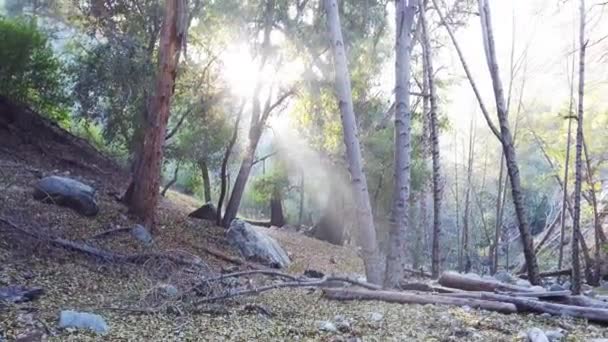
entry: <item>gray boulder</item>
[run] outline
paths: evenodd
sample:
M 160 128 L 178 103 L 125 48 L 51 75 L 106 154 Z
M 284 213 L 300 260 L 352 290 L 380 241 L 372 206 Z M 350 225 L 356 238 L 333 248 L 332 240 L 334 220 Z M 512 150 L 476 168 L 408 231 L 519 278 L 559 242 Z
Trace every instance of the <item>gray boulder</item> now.
M 517 279 L 515 283 L 515 285 L 523 287 L 530 287 L 532 286 L 530 282 L 526 280 L 522 279 Z
M 137 224 L 131 229 L 131 233 L 134 238 L 141 242 L 146 246 L 150 246 L 153 242 L 153 237 L 145 227 L 139 224 Z
M 530 342 L 549 342 L 549 340 L 545 334 L 541 329 L 537 328 L 532 328 L 527 331 L 527 340 Z
M 109 327 L 103 318 L 99 315 L 83 312 L 78 312 L 70 310 L 64 310 L 60 314 L 59 328 L 65 328 L 88 329 L 100 334 L 105 334 L 109 331 Z
M 556 284 L 552 284 L 549 288 L 549 291 L 554 292 L 563 291 L 567 289 L 560 285 L 555 283 Z
M 513 276 L 509 273 L 505 271 L 498 271 L 494 276 L 495 279 L 501 282 L 506 283 L 512 284 L 515 283 L 515 280 Z
M 95 200 L 95 190 L 91 187 L 71 178 L 56 176 L 50 176 L 41 179 L 34 187 L 34 199 L 42 201 L 46 203 L 52 203 L 68 207 L 73 209 L 82 215 L 87 216 L 94 216 L 98 213 L 99 209 Z
M 275 240 L 260 230 L 241 220 L 236 219 L 232 221 L 230 226 L 226 233 L 228 239 L 233 246 L 239 251 L 241 255 L 247 259 L 251 259 L 271 266 L 281 268 L 288 266 L 290 262 L 288 255 Z
M 212 203 L 206 203 L 199 208 L 188 215 L 190 217 L 195 218 L 212 221 L 215 221 L 217 217 L 217 211 L 215 207 Z

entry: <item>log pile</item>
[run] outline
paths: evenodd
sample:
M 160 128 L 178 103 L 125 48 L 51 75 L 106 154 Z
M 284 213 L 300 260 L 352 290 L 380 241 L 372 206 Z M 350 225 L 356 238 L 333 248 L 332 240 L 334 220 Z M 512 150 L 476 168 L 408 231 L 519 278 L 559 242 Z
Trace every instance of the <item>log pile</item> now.
M 473 277 L 453 272 L 444 272 L 438 280 L 438 285 L 403 283 L 405 291 L 393 291 L 349 288 L 335 289 L 323 289 L 324 295 L 327 299 L 344 301 L 361 300 L 374 300 L 405 304 L 434 304 L 441 305 L 462 306 L 504 313 L 546 313 L 558 316 L 564 315 L 602 323 L 608 323 L 608 303 L 585 296 L 573 296 L 570 291 L 546 291 L 503 283 L 499 281 L 490 279 Z

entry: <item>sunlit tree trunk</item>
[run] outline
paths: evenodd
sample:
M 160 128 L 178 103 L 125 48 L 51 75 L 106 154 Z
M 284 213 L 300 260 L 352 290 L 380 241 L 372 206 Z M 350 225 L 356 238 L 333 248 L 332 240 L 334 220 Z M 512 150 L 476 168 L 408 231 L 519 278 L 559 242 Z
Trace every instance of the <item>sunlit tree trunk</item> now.
M 404 275 L 406 260 L 407 231 L 409 227 L 409 213 L 411 146 L 411 118 L 409 92 L 410 79 L 411 39 L 411 34 L 416 6 L 413 0 L 396 0 L 396 23 L 395 102 L 395 138 L 393 199 L 392 206 L 391 227 L 389 237 L 389 248 L 386 267 L 385 285 L 389 287 L 397 287 Z
M 150 101 L 141 153 L 134 175 L 133 189 L 125 200 L 128 204 L 130 211 L 140 218 L 146 226 L 153 230 L 155 223 L 155 211 L 159 196 L 160 177 L 163 155 L 163 146 L 167 124 L 169 119 L 171 98 L 173 94 L 180 48 L 184 37 L 185 31 L 180 22 L 180 17 L 185 9 L 184 0 L 166 0 L 165 5 L 165 16 L 162 29 L 159 52 L 159 70 L 156 83 L 155 95 Z
M 575 158 L 574 212 L 573 223 L 572 246 L 572 292 L 576 295 L 580 294 L 581 290 L 581 275 L 579 253 L 579 243 L 581 204 L 582 169 L 583 131 L 585 69 L 585 54 L 586 50 L 585 29 L 585 0 L 580 0 L 579 57 L 579 72 L 578 95 L 578 116 L 576 137 Z
M 592 170 L 587 145 L 583 136 L 583 148 L 586 165 L 586 178 L 589 189 L 589 194 L 593 212 L 594 242 L 594 262 L 592 266 L 587 263 L 587 268 L 594 266 L 591 279 L 586 280 L 592 285 L 599 287 L 601 267 L 601 254 L 602 236 L 603 232 L 598 208 L 598 204 Z M 588 270 L 586 273 L 590 273 Z
M 465 206 L 463 218 L 463 246 L 464 272 L 470 272 L 470 257 L 469 253 L 470 245 L 470 201 L 472 182 L 473 157 L 474 149 L 474 121 L 472 118 L 470 128 L 468 157 L 467 168 L 467 188 L 465 194 Z
M 220 172 L 220 191 L 218 201 L 217 210 L 216 223 L 219 227 L 221 225 L 223 216 L 222 214 L 225 195 L 229 192 L 230 181 L 229 180 L 229 175 L 227 175 L 227 168 L 230 156 L 237 139 L 240 122 L 245 104 L 241 104 L 240 108 L 237 114 L 232 134 L 225 151 L 222 162 Z
M 430 137 L 432 158 L 432 163 L 433 215 L 432 253 L 432 274 L 433 278 L 438 278 L 440 271 L 440 248 L 441 226 L 441 210 L 442 192 L 440 162 L 439 137 L 438 108 L 434 71 L 428 26 L 426 19 L 426 8 L 423 1 L 421 0 L 420 21 L 421 21 L 422 35 L 423 57 L 426 71 L 424 76 L 428 83 L 430 107 L 429 118 Z
M 501 141 L 505 156 L 507 168 L 511 183 L 511 192 L 516 214 L 519 224 L 519 229 L 528 271 L 529 281 L 534 284 L 539 284 L 541 280 L 539 276 L 539 271 L 536 257 L 534 253 L 533 240 L 527 220 L 524 204 L 519 171 L 513 139 L 509 126 L 507 108 L 505 103 L 504 94 L 497 61 L 491 19 L 490 9 L 487 0 L 478 0 L 482 29 L 482 31 L 487 62 L 492 78 L 492 82 L 495 98 L 500 129 Z
M 172 186 L 176 183 L 178 179 L 178 175 L 180 167 L 180 163 L 179 160 L 176 164 L 173 175 L 172 179 L 167 183 L 161 192 L 161 196 L 164 197 L 165 197 L 167 192 L 170 188 Z
M 495 274 L 498 270 L 499 244 L 499 240 L 501 232 L 502 224 L 502 212 L 503 185 L 504 161 L 504 152 L 501 151 L 500 164 L 499 170 L 498 185 L 498 191 L 496 200 L 495 225 L 495 232 L 493 244 L 493 248 L 491 270 L 491 274 Z
M 574 101 L 573 100 L 573 83 L 571 89 L 571 94 L 569 110 L 568 125 L 566 148 L 565 162 L 564 167 L 563 193 L 562 200 L 562 208 L 560 226 L 560 240 L 558 262 L 558 269 L 562 269 L 563 259 L 563 253 L 565 242 L 565 227 L 567 216 L 567 212 L 566 208 L 568 199 L 568 185 L 569 171 L 570 157 L 571 135 L 573 108 Z M 571 80 L 574 82 L 574 79 Z
M 203 187 L 204 199 L 205 203 L 209 203 L 212 201 L 211 194 L 211 187 L 208 167 L 207 162 L 205 159 L 201 159 L 200 161 L 199 159 L 199 167 L 202 175 L 203 183 Z
M 376 234 L 366 178 L 364 173 L 360 146 L 358 138 L 358 129 L 353 104 L 350 80 L 341 29 L 338 8 L 336 0 L 325 0 L 324 3 L 327 16 L 327 23 L 335 67 L 335 82 L 336 94 L 341 114 L 344 140 L 353 189 L 353 194 L 357 209 L 357 217 L 359 225 L 359 242 L 362 248 L 367 280 L 376 284 L 381 284 L 383 280 L 379 256 L 377 248 Z

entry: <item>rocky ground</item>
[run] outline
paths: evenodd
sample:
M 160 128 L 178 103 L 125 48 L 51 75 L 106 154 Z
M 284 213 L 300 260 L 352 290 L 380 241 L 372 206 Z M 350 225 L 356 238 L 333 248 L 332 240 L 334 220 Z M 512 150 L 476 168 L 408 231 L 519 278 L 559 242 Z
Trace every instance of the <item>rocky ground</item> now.
M 176 297 L 201 279 L 227 269 L 244 268 L 218 257 L 213 250 L 235 259 L 238 255 L 225 238 L 225 230 L 201 220 L 188 218 L 187 214 L 201 204 L 188 197 L 173 192 L 163 199 L 159 209 L 159 227 L 152 244 L 144 243 L 130 232 L 92 239 L 95 234 L 112 229 L 133 227 L 136 223 L 115 196 L 124 189 L 126 177 L 111 164 L 94 156 L 83 157 L 70 141 L 59 139 L 43 142 L 11 136 L 0 120 L 0 215 L 17 226 L 39 234 L 88 243 L 95 247 L 122 253 L 160 252 L 183 256 L 204 265 L 196 269 L 153 258 L 141 264 L 111 263 L 56 247 L 46 240 L 27 237 L 0 221 L 0 289 L 15 285 L 41 288 L 44 292 L 38 299 L 21 303 L 0 302 L 0 340 L 17 341 L 368 341 L 504 341 L 525 340 L 522 334 L 535 327 L 568 341 L 586 341 L 597 338 L 608 338 L 608 329 L 582 320 L 540 315 L 506 315 L 467 308 L 390 304 L 379 302 L 337 302 L 323 299 L 319 290 L 277 290 L 259 295 L 206 304 L 195 304 L 201 296 Z M 265 233 L 275 238 L 293 260 L 286 271 L 296 275 L 310 268 L 325 273 L 356 274 L 362 273 L 362 264 L 354 248 L 334 246 L 287 230 L 269 229 Z M 95 216 L 86 217 L 69 208 L 35 200 L 31 194 L 40 177 L 58 175 L 74 178 L 94 187 L 99 211 Z M 107 332 L 100 334 L 84 329 L 61 328 L 60 315 L 65 309 L 100 315 L 107 325 Z M 259 278 L 251 278 L 251 287 L 260 282 Z

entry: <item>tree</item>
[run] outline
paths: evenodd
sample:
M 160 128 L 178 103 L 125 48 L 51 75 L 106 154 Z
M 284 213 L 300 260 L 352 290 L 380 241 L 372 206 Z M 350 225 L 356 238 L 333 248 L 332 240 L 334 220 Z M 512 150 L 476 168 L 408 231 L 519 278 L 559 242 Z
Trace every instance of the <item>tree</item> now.
M 252 112 L 247 145 L 236 180 L 233 187 L 222 222 L 223 227 L 228 227 L 236 217 L 254 161 L 256 149 L 265 127 L 268 117 L 295 93 L 293 89 L 281 90 L 275 95 L 271 86 L 267 99 L 262 107 L 260 96 L 264 85 L 261 78 L 258 78 L 257 83 L 253 91 L 251 104 Z M 258 71 L 261 73 L 268 63 L 272 54 L 271 37 L 271 33 L 275 19 L 276 5 L 274 0 L 267 0 L 264 4 L 262 29 L 263 33 L 263 40 L 260 47 L 261 50 Z
M 376 240 L 376 235 L 366 177 L 363 171 L 361 151 L 358 136 L 358 128 L 353 106 L 350 80 L 341 29 L 337 0 L 324 0 L 325 9 L 327 16 L 327 24 L 335 68 L 335 82 L 336 94 L 341 114 L 343 132 L 343 136 L 353 189 L 353 193 L 357 208 L 357 216 L 359 223 L 359 241 L 362 248 L 367 280 L 375 284 L 382 284 L 382 273 Z
M 0 17 L 0 61 L 0 95 L 6 97 L 11 100 L 25 104 L 42 113 L 52 119 L 63 123 L 69 119 L 69 113 L 70 99 L 65 90 L 67 88 L 62 65 L 60 61 L 55 55 L 46 35 L 40 31 L 34 20 L 28 21 L 24 19 L 8 19 Z
M 579 59 L 578 82 L 578 99 L 577 124 L 575 154 L 575 174 L 574 197 L 573 229 L 572 238 L 572 290 L 573 294 L 578 295 L 581 291 L 581 275 L 579 253 L 579 239 L 581 215 L 581 199 L 582 177 L 582 155 L 584 140 L 583 130 L 584 104 L 585 68 L 586 39 L 585 36 L 585 0 L 580 0 L 579 7 L 580 22 L 579 31 Z
M 155 95 L 150 100 L 141 152 L 133 178 L 133 187 L 131 192 L 127 194 L 125 201 L 129 206 L 130 210 L 142 220 L 147 227 L 154 228 L 155 224 L 155 211 L 159 195 L 160 175 L 163 156 L 163 146 L 165 139 L 166 129 L 170 113 L 171 98 L 173 94 L 179 57 L 179 51 L 186 33 L 183 19 L 185 8 L 185 0 L 165 0 L 165 18 L 162 25 L 159 53 L 159 71 L 157 77 Z
M 420 19 L 422 31 L 423 62 L 425 67 L 423 73 L 423 77 L 428 83 L 430 107 L 429 118 L 430 133 L 432 160 L 433 217 L 432 252 L 432 266 L 431 264 L 433 278 L 439 277 L 440 265 L 440 250 L 441 222 L 441 204 L 442 198 L 440 161 L 439 138 L 438 104 L 434 69 L 433 64 L 431 47 L 426 16 L 426 1 L 420 0 Z M 428 114 L 422 113 L 426 116 Z
M 409 226 L 409 213 L 411 146 L 411 118 L 409 92 L 411 67 L 410 62 L 412 38 L 411 34 L 416 7 L 414 1 L 404 0 L 396 0 L 396 43 L 395 48 L 396 52 L 395 63 L 395 135 L 393 201 L 391 221 L 390 240 L 390 247 L 387 257 L 385 280 L 385 285 L 389 287 L 397 287 L 404 275 L 406 260 L 407 231 Z

